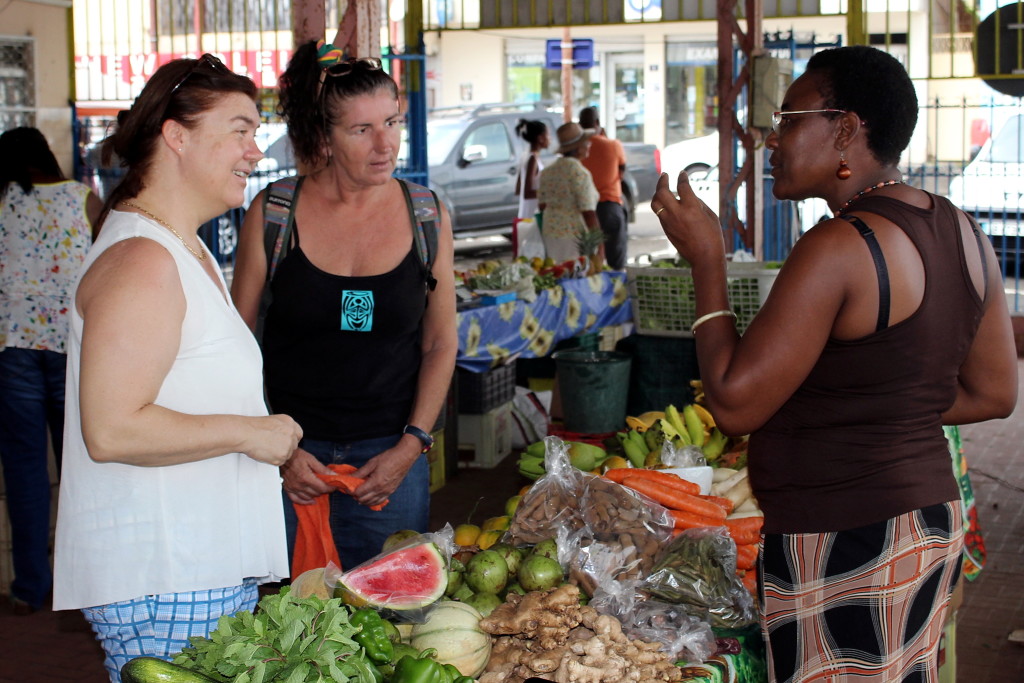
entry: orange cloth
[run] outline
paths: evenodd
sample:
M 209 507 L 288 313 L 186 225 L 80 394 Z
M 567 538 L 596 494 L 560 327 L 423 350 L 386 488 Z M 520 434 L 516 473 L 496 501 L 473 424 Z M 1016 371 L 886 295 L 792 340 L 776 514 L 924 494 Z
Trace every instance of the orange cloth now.
M 329 520 L 330 509 L 329 494 L 322 494 L 310 505 L 294 505 L 298 521 L 291 568 L 291 575 L 293 579 L 309 569 L 323 568 L 332 562 L 341 569 L 340 560 L 330 527 Z M 323 481 L 350 495 L 365 481 L 350 474 L 357 470 L 354 466 L 346 464 L 327 466 L 335 473 L 331 475 L 317 474 Z M 388 501 L 370 508 L 374 510 L 381 510 Z
M 603 133 L 590 137 L 591 145 L 589 155 L 580 161 L 590 172 L 599 194 L 599 202 L 610 201 L 621 203 L 622 199 L 621 190 L 621 168 L 625 168 L 626 160 L 624 149 L 620 141 L 607 138 Z

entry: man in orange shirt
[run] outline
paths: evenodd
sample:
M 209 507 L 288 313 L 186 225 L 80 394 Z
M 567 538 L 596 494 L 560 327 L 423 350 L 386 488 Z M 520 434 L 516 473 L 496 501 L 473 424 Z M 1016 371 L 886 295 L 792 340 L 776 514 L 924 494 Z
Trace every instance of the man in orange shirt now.
M 590 138 L 591 146 L 589 155 L 581 161 L 590 172 L 599 195 L 596 213 L 605 238 L 605 258 L 610 267 L 615 270 L 624 270 L 627 252 L 627 218 L 622 202 L 621 183 L 626 164 L 625 152 L 621 142 L 607 137 L 600 125 L 596 108 L 586 107 L 579 112 L 579 125 L 585 129 L 596 129 L 597 133 Z

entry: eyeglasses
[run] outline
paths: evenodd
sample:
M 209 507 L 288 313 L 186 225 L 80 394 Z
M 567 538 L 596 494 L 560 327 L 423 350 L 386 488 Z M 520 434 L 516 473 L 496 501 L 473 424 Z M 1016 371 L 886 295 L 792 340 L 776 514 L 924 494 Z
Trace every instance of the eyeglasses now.
M 838 113 L 842 114 L 849 113 L 845 110 L 827 108 L 825 109 L 786 111 L 777 111 L 772 113 L 772 129 L 774 133 L 779 134 L 783 123 L 787 117 L 802 114 L 825 113 Z
M 342 77 L 350 74 L 359 67 L 369 71 L 382 70 L 382 63 L 380 59 L 376 58 L 350 58 L 348 59 L 340 60 L 328 67 L 321 69 L 317 90 L 316 99 L 319 100 L 327 77 Z

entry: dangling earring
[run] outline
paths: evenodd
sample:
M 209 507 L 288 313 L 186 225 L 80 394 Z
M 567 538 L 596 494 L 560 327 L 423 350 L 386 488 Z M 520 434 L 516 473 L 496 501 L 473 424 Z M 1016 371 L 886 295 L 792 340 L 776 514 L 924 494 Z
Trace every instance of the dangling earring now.
M 835 173 L 836 177 L 841 180 L 846 180 L 850 178 L 852 174 L 852 172 L 845 159 L 845 151 L 840 151 L 839 165 Z

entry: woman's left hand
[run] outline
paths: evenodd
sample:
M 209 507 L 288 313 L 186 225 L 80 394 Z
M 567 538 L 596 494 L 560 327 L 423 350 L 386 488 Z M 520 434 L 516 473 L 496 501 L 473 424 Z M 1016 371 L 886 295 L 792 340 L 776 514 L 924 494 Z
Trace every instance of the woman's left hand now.
M 659 219 L 667 237 L 682 257 L 692 264 L 722 261 L 725 254 L 724 236 L 718 216 L 694 193 L 685 172 L 681 172 L 678 177 L 676 191 L 678 199 L 671 189 L 668 174 L 664 173 L 659 178 L 654 196 L 651 201 L 651 208 Z
M 411 453 L 407 440 L 403 438 L 393 447 L 376 455 L 352 475 L 364 479 L 364 483 L 359 486 L 353 496 L 360 505 L 370 506 L 383 504 L 402 482 L 419 455 L 419 449 L 415 449 L 415 455 Z

